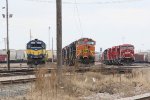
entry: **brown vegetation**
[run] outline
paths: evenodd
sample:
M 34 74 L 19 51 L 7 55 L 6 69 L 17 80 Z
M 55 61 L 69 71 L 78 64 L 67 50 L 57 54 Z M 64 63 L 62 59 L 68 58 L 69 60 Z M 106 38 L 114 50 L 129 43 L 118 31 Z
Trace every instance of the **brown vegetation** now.
M 85 99 L 81 97 L 86 97 L 92 94 L 101 93 L 108 93 L 111 95 L 121 93 L 119 94 L 123 97 L 130 96 L 137 94 L 140 94 L 146 92 L 150 90 L 150 84 L 149 86 L 150 81 L 149 74 L 149 70 L 143 70 L 145 69 L 137 70 L 137 69 L 132 72 L 133 73 L 122 74 L 118 74 L 104 75 L 99 72 L 90 72 L 80 73 L 76 73 L 75 70 L 70 70 L 69 72 L 65 70 L 62 72 L 61 83 L 62 84 L 57 84 L 57 78 L 56 71 L 54 70 L 52 71 L 50 76 L 45 77 L 46 71 L 47 73 L 47 68 L 45 67 L 41 67 L 36 75 L 37 76 L 37 80 L 34 85 L 30 94 L 28 97 L 28 99 L 35 100 L 74 100 Z
M 31 86 L 31 90 L 30 91 L 27 95 L 24 100 L 81 100 L 88 99 L 84 97 L 86 97 L 90 96 L 93 94 L 104 93 L 108 93 L 111 95 L 117 94 L 121 95 L 118 97 L 126 97 L 135 95 L 148 92 L 150 91 L 150 80 L 149 76 L 150 70 L 148 69 L 134 69 L 132 73 L 118 74 L 117 73 L 113 74 L 105 75 L 99 72 L 94 72 L 76 73 L 74 69 L 74 68 L 68 72 L 68 70 L 63 70 L 61 79 L 61 83 L 58 84 L 56 70 L 53 70 L 50 75 L 46 74 L 48 70 L 48 66 L 43 66 L 39 68 L 38 67 L 38 71 L 36 74 L 37 79 L 35 83 Z M 54 65 L 50 67 L 57 67 Z

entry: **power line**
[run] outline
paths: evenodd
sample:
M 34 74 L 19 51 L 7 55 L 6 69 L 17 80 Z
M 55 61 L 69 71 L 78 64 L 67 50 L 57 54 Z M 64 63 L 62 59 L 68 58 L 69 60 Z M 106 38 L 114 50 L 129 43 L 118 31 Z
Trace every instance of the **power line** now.
M 97 5 L 110 4 L 114 4 L 125 3 L 129 3 L 134 2 L 145 1 L 143 0 L 113 0 L 105 1 L 107 0 L 99 1 L 93 1 L 91 0 L 91 2 L 74 2 L 66 1 L 65 3 L 65 1 L 61 3 L 66 4 L 74 4 L 87 5 Z M 25 0 L 28 1 L 38 2 L 49 3 L 56 3 L 54 1 L 50 0 Z
M 79 25 L 81 36 L 82 38 L 83 36 L 83 32 L 82 25 L 80 17 L 79 11 L 77 3 L 77 1 L 75 0 L 75 7 L 77 12 L 78 22 L 79 20 Z

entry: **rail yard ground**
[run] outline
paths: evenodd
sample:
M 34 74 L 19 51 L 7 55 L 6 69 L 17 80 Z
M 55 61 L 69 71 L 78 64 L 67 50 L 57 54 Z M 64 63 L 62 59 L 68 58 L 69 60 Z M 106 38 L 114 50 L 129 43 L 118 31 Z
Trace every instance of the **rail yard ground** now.
M 5 85 L 1 84 L 0 96 L 1 100 L 113 100 L 122 98 L 127 97 L 129 97 L 146 93 L 150 93 L 150 77 L 149 79 L 150 71 L 150 64 L 134 64 L 134 66 L 119 66 L 121 68 L 126 67 L 125 71 L 124 72 L 120 71 L 118 71 L 118 66 L 110 66 L 102 65 L 98 63 L 96 65 L 91 67 L 91 69 L 87 70 L 88 69 L 83 69 L 79 71 L 75 71 L 77 70 L 73 66 L 71 70 L 66 67 L 63 69 L 61 79 L 61 83 L 58 84 L 57 81 L 56 71 L 52 70 L 49 76 L 45 77 L 48 71 L 49 66 L 56 68 L 55 64 L 48 64 L 44 66 L 41 66 L 36 73 L 35 76 L 37 78 L 34 82 L 26 83 L 13 84 Z M 107 68 L 104 70 L 102 69 Z
M 25 63 L 11 63 L 10 67 L 14 70 L 15 69 L 20 69 L 18 68 L 23 69 L 28 68 L 27 64 Z M 7 64 L 5 63 L 0 63 L 0 70 L 7 70 L 8 68 L 7 69 Z

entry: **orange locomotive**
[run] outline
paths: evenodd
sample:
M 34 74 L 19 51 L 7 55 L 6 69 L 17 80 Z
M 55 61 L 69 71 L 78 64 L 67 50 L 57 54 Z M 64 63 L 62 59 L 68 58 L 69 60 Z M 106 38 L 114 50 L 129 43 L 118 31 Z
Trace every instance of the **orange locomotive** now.
M 67 65 L 71 65 L 70 66 L 72 65 L 79 64 L 94 64 L 95 60 L 95 46 L 96 42 L 94 40 L 87 38 L 82 38 L 78 40 L 73 42 L 69 45 L 63 48 L 62 51 L 63 64 Z

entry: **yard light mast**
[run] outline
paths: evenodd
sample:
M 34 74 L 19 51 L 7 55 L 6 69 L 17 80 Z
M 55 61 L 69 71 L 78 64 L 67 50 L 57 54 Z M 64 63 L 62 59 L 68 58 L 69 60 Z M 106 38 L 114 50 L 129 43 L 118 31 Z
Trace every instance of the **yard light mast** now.
M 14 14 L 9 14 L 8 9 L 8 0 L 6 0 L 6 7 L 2 7 L 2 9 L 6 9 L 6 14 L 2 14 L 3 18 L 6 18 L 6 34 L 7 32 L 6 36 L 7 50 L 7 66 L 9 71 L 10 69 L 10 55 L 9 42 L 9 17 L 10 19 L 13 15 Z
M 7 34 L 7 62 L 8 70 L 10 70 L 10 56 L 9 43 L 9 20 L 8 7 L 8 0 L 6 0 L 6 20 Z
M 48 30 L 49 35 L 48 39 L 49 51 L 50 49 L 50 29 L 51 29 L 49 25 Z

